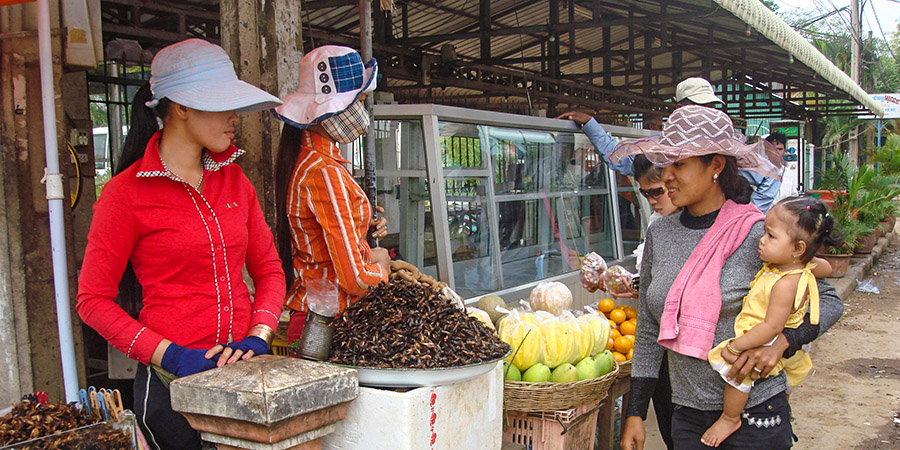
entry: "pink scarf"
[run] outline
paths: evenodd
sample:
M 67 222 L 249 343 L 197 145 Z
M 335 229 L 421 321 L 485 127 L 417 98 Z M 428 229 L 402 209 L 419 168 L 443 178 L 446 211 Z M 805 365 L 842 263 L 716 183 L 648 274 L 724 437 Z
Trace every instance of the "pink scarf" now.
M 676 278 L 668 293 L 660 323 L 658 344 L 685 355 L 705 360 L 714 343 L 714 336 L 721 308 L 720 276 L 725 262 L 743 243 L 755 223 L 764 219 L 764 215 L 752 204 L 739 204 L 727 199 L 719 212 L 714 223 L 693 251 Z

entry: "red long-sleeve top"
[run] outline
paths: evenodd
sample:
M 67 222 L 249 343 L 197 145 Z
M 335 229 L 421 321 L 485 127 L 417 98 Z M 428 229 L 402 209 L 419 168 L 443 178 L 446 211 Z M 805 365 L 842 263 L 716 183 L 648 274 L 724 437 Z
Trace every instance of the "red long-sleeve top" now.
M 238 165 L 231 163 L 244 152 L 233 146 L 221 153 L 203 152 L 203 186 L 200 192 L 165 168 L 159 156 L 158 146 L 162 131 L 149 141 L 143 157 L 106 183 L 96 204 L 79 281 L 77 309 L 82 320 L 129 357 L 146 364 L 163 338 L 188 348 L 205 348 L 243 339 L 253 325 L 264 324 L 276 329 L 285 294 L 284 276 L 271 233 L 265 221 L 253 187 Z M 114 302 L 122 275 L 129 260 L 143 289 L 143 308 L 136 321 Z M 252 300 L 242 277 L 244 264 L 255 283 L 255 295 Z
M 369 289 L 388 279 L 389 273 L 378 264 L 369 262 L 371 249 L 365 239 L 372 215 L 372 208 L 365 194 L 346 167 L 349 162 L 342 157 L 338 146 L 332 141 L 314 132 L 303 131 L 300 153 L 291 178 L 287 201 L 287 214 L 291 228 L 293 266 L 296 278 L 289 292 L 287 304 L 292 310 L 307 311 L 306 283 L 310 280 L 326 278 L 338 286 L 340 311 Z

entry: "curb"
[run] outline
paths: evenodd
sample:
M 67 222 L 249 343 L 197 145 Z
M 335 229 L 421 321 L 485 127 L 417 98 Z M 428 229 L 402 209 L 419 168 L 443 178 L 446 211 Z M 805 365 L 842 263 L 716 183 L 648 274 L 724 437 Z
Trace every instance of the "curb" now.
M 896 232 L 891 232 L 884 237 L 880 238 L 870 254 L 866 255 L 854 255 L 851 259 L 851 264 L 846 274 L 839 278 L 828 278 L 826 279 L 836 290 L 839 296 L 845 301 L 855 292 L 858 282 L 864 279 L 872 269 L 873 265 L 878 261 L 886 249 L 891 245 L 895 243 L 897 236 Z

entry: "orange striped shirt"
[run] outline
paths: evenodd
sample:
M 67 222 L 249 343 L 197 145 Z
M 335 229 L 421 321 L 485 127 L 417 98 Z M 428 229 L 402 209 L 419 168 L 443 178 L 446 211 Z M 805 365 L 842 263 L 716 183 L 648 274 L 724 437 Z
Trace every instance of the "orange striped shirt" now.
M 287 213 L 291 229 L 293 267 L 295 274 L 295 280 L 288 294 L 287 305 L 293 310 L 306 311 L 306 281 L 325 278 L 335 283 L 339 289 L 340 310 L 366 292 L 368 287 L 387 280 L 388 274 L 379 264 L 369 263 L 371 249 L 365 239 L 372 215 L 372 208 L 363 191 L 345 165 L 350 162 L 342 158 L 339 147 L 332 141 L 313 132 L 303 131 L 300 153 L 292 174 L 287 202 Z

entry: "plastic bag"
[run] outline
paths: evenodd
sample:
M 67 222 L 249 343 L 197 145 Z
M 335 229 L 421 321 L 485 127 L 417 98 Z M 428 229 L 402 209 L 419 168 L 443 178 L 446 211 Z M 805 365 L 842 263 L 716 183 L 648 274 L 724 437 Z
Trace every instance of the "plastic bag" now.
M 632 278 L 635 276 L 621 266 L 617 265 L 609 268 L 604 273 L 604 277 L 607 287 L 607 292 L 615 294 L 627 294 L 631 292 Z
M 306 287 L 307 304 L 309 308 L 313 313 L 326 317 L 333 317 L 337 314 L 339 307 L 339 298 L 337 288 L 333 282 L 325 279 L 317 279 L 309 282 Z
M 607 265 L 604 259 L 596 253 L 592 252 L 586 255 L 582 263 L 581 272 L 581 276 L 582 286 L 590 292 L 594 292 L 600 287 L 603 275 L 607 268 Z
M 543 337 L 541 327 L 536 324 L 534 317 L 531 313 L 522 312 L 515 309 L 500 321 L 498 332 L 500 339 L 512 346 L 513 352 L 504 360 L 516 366 L 519 370 L 523 372 L 533 365 L 543 361 Z
M 880 294 L 880 289 L 876 284 L 874 279 L 870 278 L 865 280 L 861 282 L 858 281 L 858 286 L 856 287 L 856 291 L 875 294 Z

